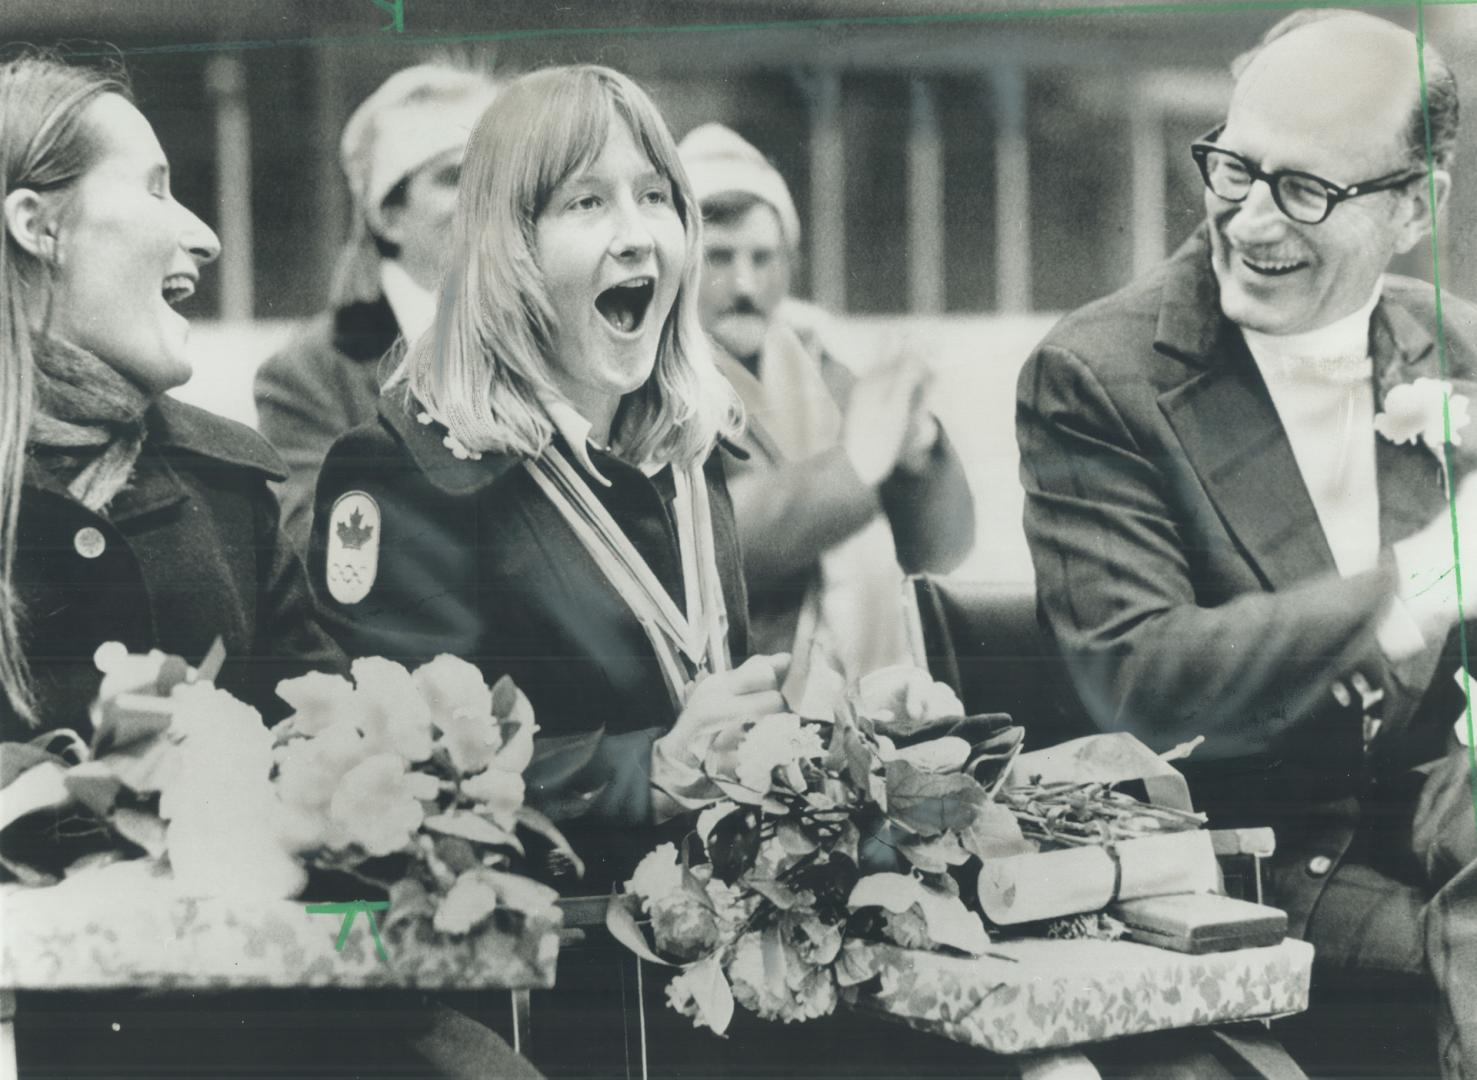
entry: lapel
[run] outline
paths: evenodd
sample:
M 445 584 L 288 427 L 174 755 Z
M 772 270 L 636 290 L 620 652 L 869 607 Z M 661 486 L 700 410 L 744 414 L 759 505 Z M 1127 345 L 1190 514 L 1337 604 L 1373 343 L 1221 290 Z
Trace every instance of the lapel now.
M 1158 396 L 1158 403 L 1192 467 L 1226 527 L 1269 586 L 1282 589 L 1337 568 L 1285 432 L 1263 380 L 1238 329 L 1222 316 L 1203 227 L 1177 252 L 1166 270 L 1154 348 L 1186 362 L 1192 371 L 1188 380 Z
M 1432 521 L 1447 504 L 1438 455 L 1421 442 L 1397 444 L 1377 435 L 1376 450 L 1380 504 L 1381 543 L 1387 545 L 1402 540 Z M 1421 378 L 1440 379 L 1440 354 L 1427 328 L 1387 293 L 1375 310 L 1371 325 L 1371 354 L 1374 359 L 1376 408 L 1382 408 L 1385 396 L 1392 387 Z

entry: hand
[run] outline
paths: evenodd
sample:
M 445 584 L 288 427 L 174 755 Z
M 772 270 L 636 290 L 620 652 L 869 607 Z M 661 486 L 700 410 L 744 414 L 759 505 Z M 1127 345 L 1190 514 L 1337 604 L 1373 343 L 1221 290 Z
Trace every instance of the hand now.
M 909 436 L 916 431 L 930 379 L 926 366 L 912 355 L 902 354 L 882 368 L 862 375 L 853 386 L 843 422 L 842 443 L 857 474 L 868 486 L 875 486 L 891 474 L 908 445 Z
M 695 684 L 671 731 L 657 740 L 661 754 L 679 763 L 695 767 L 700 764 L 709 746 L 725 729 L 759 717 L 786 711 L 780 688 L 790 666 L 790 654 L 752 657 L 736 669 L 709 675 Z
M 927 472 L 933 460 L 933 452 L 939 441 L 941 429 L 938 419 L 920 403 L 912 416 L 909 429 L 896 468 L 916 477 Z
M 1458 560 L 1462 569 L 1470 573 L 1477 565 L 1477 476 L 1468 476 L 1458 485 L 1449 510 L 1442 511 L 1421 531 L 1394 545 L 1398 577 L 1398 595 L 1416 621 L 1427 640 L 1442 637 L 1458 618 L 1454 564 Z M 1454 549 L 1453 523 L 1460 548 Z

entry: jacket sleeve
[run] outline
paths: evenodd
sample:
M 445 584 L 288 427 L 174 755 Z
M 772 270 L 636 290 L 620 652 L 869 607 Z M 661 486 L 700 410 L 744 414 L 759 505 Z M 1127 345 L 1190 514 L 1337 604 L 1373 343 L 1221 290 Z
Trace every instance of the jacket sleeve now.
M 972 550 L 975 537 L 975 514 L 973 497 L 960 459 L 945 431 L 940 425 L 938 439 L 931 451 L 926 468 L 917 474 L 898 468 L 880 487 L 881 502 L 891 525 L 900 565 L 907 574 L 922 571 L 945 573 L 957 567 Z
M 1184 546 L 1185 522 L 1178 519 L 1164 470 L 1146 453 L 1099 380 L 1077 355 L 1046 345 L 1024 367 L 1018 386 L 1017 427 L 1026 500 L 1024 517 L 1043 617 L 1066 657 L 1082 700 L 1101 729 L 1131 731 L 1159 750 L 1203 733 L 1208 740 L 1195 759 L 1283 754 L 1320 756 L 1336 768 L 1357 760 L 1361 741 L 1357 710 L 1338 708 L 1330 688 L 1357 671 L 1378 686 L 1388 675 L 1376 641 L 1376 627 L 1394 592 L 1394 575 L 1388 558 L 1377 570 L 1347 579 L 1328 574 L 1286 591 L 1245 593 L 1213 606 L 1200 604 Z
M 251 678 L 259 706 L 270 723 L 280 719 L 286 714 L 285 704 L 274 696 L 278 681 L 314 671 L 342 673 L 348 669 L 344 654 L 318 621 L 309 582 L 299 553 L 280 527 L 277 500 L 263 482 L 256 517 L 260 588 L 257 608 L 256 637 Z
M 259 430 L 275 448 L 287 466 L 289 477 L 280 487 L 283 527 L 293 544 L 306 553 L 312 520 L 314 490 L 318 472 L 329 447 L 350 426 L 343 399 L 324 378 L 323 365 L 316 364 L 311 335 L 268 360 L 257 371 L 254 388 Z

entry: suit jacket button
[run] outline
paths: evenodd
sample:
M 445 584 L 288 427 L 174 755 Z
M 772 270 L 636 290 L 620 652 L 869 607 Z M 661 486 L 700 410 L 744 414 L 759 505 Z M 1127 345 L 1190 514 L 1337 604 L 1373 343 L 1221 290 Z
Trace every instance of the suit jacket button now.
M 1328 855 L 1318 855 L 1309 859 L 1306 869 L 1310 876 L 1321 877 L 1329 873 L 1333 866 L 1333 861 Z
M 88 559 L 95 559 L 102 555 L 106 549 L 106 539 L 100 530 L 92 526 L 87 526 L 78 530 L 74 538 L 74 548 L 81 557 Z

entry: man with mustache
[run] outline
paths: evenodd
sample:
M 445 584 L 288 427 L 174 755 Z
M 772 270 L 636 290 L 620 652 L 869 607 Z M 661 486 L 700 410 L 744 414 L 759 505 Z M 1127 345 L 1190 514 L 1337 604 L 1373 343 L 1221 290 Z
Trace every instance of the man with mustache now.
M 959 460 L 935 417 L 923 405 L 929 376 L 922 362 L 901 356 L 859 377 L 830 355 L 822 340 L 820 311 L 788 298 L 791 265 L 798 253 L 799 221 L 787 184 L 759 151 L 730 129 L 710 123 L 690 132 L 679 148 L 703 211 L 705 261 L 698 306 L 703 325 L 716 344 L 720 367 L 741 395 L 747 410 L 746 458 L 729 457 L 730 486 L 743 549 L 749 594 L 751 644 L 757 652 L 793 651 L 800 672 L 816 652 L 852 677 L 907 658 L 900 602 L 902 572 L 953 569 L 973 546 L 974 506 Z
M 280 352 L 264 363 L 254 380 L 259 427 L 285 461 L 290 476 L 280 489 L 284 529 L 306 551 L 318 473 L 328 449 L 341 434 L 375 418 L 380 387 L 388 373 L 385 357 L 400 337 L 409 341 L 430 325 L 450 240 L 450 231 L 466 140 L 495 92 L 487 75 L 438 63 L 405 68 L 390 77 L 353 112 L 341 135 L 340 159 L 353 201 L 353 225 L 333 282 L 331 310 L 316 317 Z
M 1186 765 L 1194 795 L 1214 825 L 1274 824 L 1279 844 L 1270 875 L 1271 901 L 1288 909 L 1292 929 L 1318 945 L 1320 972 L 1401 972 L 1435 981 L 1443 1075 L 1477 1077 L 1477 838 L 1467 773 L 1465 703 L 1454 674 L 1463 653 L 1454 564 L 1477 567 L 1477 481 L 1469 477 L 1477 435 L 1465 409 L 1477 396 L 1477 308 L 1423 282 L 1384 273 L 1394 256 L 1428 245 L 1434 213 L 1446 195 L 1458 114 L 1455 81 L 1442 58 L 1398 26 L 1366 14 L 1329 10 L 1290 15 L 1232 67 L 1236 80 L 1226 121 L 1191 147 L 1205 183 L 1206 223 L 1157 271 L 1060 322 L 1025 366 L 1018 387 L 1018 434 L 1041 616 L 1066 657 L 1080 695 L 1102 729 L 1132 731 L 1159 751 L 1198 734 L 1207 740 Z M 1448 407 L 1453 443 L 1450 459 L 1442 445 Z

